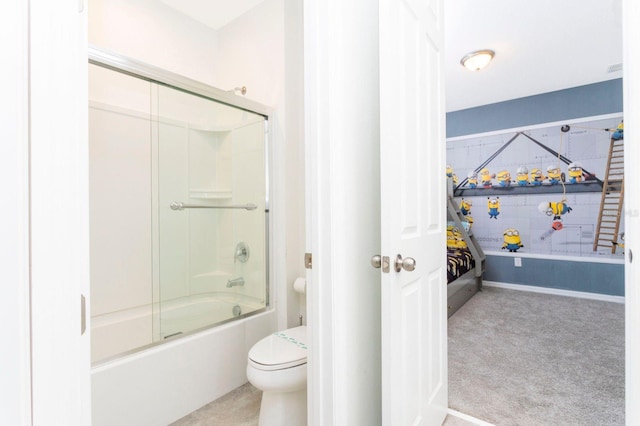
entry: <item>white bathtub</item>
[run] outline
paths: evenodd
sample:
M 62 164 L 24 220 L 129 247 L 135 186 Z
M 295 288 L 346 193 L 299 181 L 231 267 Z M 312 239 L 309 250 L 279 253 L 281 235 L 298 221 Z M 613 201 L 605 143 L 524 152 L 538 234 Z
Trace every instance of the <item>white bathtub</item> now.
M 161 344 L 102 363 L 92 369 L 92 422 L 93 426 L 108 425 L 167 425 L 247 382 L 246 373 L 246 357 L 249 350 L 257 341 L 276 330 L 276 315 L 274 309 L 247 317 L 234 319 L 212 328 L 166 340 Z M 231 296 L 207 295 L 186 300 L 179 300 L 163 305 L 163 336 L 169 336 L 184 330 L 216 322 L 215 311 L 229 309 L 236 305 L 247 312 L 256 306 Z M 141 337 L 151 340 L 148 328 L 152 328 L 154 319 L 151 307 L 104 315 L 92 322 L 92 341 L 94 337 L 124 340 L 119 350 L 128 345 L 139 345 Z M 195 310 L 206 317 L 190 315 Z M 103 350 L 98 343 L 97 350 Z
M 242 316 L 264 308 L 263 301 L 232 292 L 211 292 L 176 299 L 159 304 L 142 306 L 92 317 L 91 322 L 91 347 L 92 360 L 94 364 L 164 340 L 170 337 L 188 333 L 213 325 L 218 325 L 226 321 L 235 320 L 237 311 Z

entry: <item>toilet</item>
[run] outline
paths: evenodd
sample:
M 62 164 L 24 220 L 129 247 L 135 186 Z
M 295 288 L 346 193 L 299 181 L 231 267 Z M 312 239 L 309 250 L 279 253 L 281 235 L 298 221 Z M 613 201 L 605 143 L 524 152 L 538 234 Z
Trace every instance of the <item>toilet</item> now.
M 282 425 L 294 426 L 307 424 L 307 363 L 306 326 L 300 326 L 271 334 L 258 342 L 251 348 L 248 355 L 247 376 L 250 383 L 263 392 L 259 418 L 259 426 Z

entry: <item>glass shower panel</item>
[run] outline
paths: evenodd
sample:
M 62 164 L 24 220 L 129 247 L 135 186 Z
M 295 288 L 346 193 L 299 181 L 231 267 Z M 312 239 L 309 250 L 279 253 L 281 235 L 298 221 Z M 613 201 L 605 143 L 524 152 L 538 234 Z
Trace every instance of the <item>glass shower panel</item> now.
M 89 65 L 89 148 L 91 327 L 92 362 L 99 362 L 119 354 L 153 343 L 152 318 L 152 200 L 151 181 L 152 159 L 150 155 L 152 145 L 150 93 L 153 83 L 95 65 Z
M 263 116 L 164 86 L 158 85 L 154 94 L 156 109 L 153 128 L 157 135 L 157 145 L 153 155 L 157 156 L 157 168 L 154 172 L 155 202 L 157 209 L 157 251 L 154 261 L 157 285 L 154 297 L 158 307 L 155 321 L 158 340 L 221 323 L 266 307 L 267 293 L 266 211 L 265 120 Z

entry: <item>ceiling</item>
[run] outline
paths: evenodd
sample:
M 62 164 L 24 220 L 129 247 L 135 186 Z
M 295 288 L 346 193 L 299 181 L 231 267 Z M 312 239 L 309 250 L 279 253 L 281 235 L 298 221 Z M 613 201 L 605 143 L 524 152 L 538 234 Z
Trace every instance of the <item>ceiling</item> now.
M 527 1 L 499 0 L 445 0 L 445 40 L 446 110 L 451 111 L 623 77 L 621 71 L 608 72 L 609 66 L 622 64 L 621 0 L 531 0 Z M 242 14 L 259 4 L 264 0 L 159 0 L 167 5 L 217 30 Z M 468 71 L 459 64 L 460 59 L 469 52 L 481 49 L 492 49 L 497 53 L 491 64 L 482 71 Z
M 622 63 L 621 0 L 540 0 L 520 1 L 498 0 L 445 0 L 446 110 L 451 111 L 622 77 L 622 71 L 608 73 L 608 66 Z M 491 49 L 496 52 L 495 57 L 488 67 L 480 71 L 470 71 L 461 66 L 459 61 L 465 54 L 478 49 Z
M 159 0 L 164 4 L 216 30 L 218 30 L 225 25 L 264 1 L 265 0 Z

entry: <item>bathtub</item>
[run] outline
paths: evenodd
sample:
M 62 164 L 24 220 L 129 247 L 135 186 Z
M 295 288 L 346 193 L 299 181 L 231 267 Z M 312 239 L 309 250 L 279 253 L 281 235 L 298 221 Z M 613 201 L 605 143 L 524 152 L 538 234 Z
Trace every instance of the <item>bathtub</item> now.
M 151 306 L 138 308 L 92 318 L 92 340 L 97 342 L 92 348 L 102 360 L 113 355 L 113 344 L 118 341 L 117 354 L 148 343 L 144 349 L 104 361 L 92 368 L 92 422 L 93 426 L 108 425 L 166 425 L 184 416 L 247 382 L 246 373 L 246 354 L 257 341 L 276 330 L 276 315 L 273 309 L 246 316 L 242 314 L 261 306 L 258 301 L 229 293 L 219 293 L 194 296 L 178 299 L 162 305 L 162 344 L 152 344 L 153 323 L 159 324 L 159 318 Z M 220 321 L 217 326 L 199 331 L 185 332 Z M 239 318 L 228 319 L 234 308 L 241 311 Z M 223 312 L 221 317 L 215 312 Z
M 141 306 L 92 317 L 91 322 L 92 337 L 91 342 L 92 361 L 94 364 L 162 341 L 166 339 L 185 334 L 207 327 L 218 325 L 228 321 L 236 320 L 240 317 L 250 315 L 264 308 L 262 300 L 231 292 L 211 292 L 184 297 L 165 302 L 160 307 L 158 304 Z

